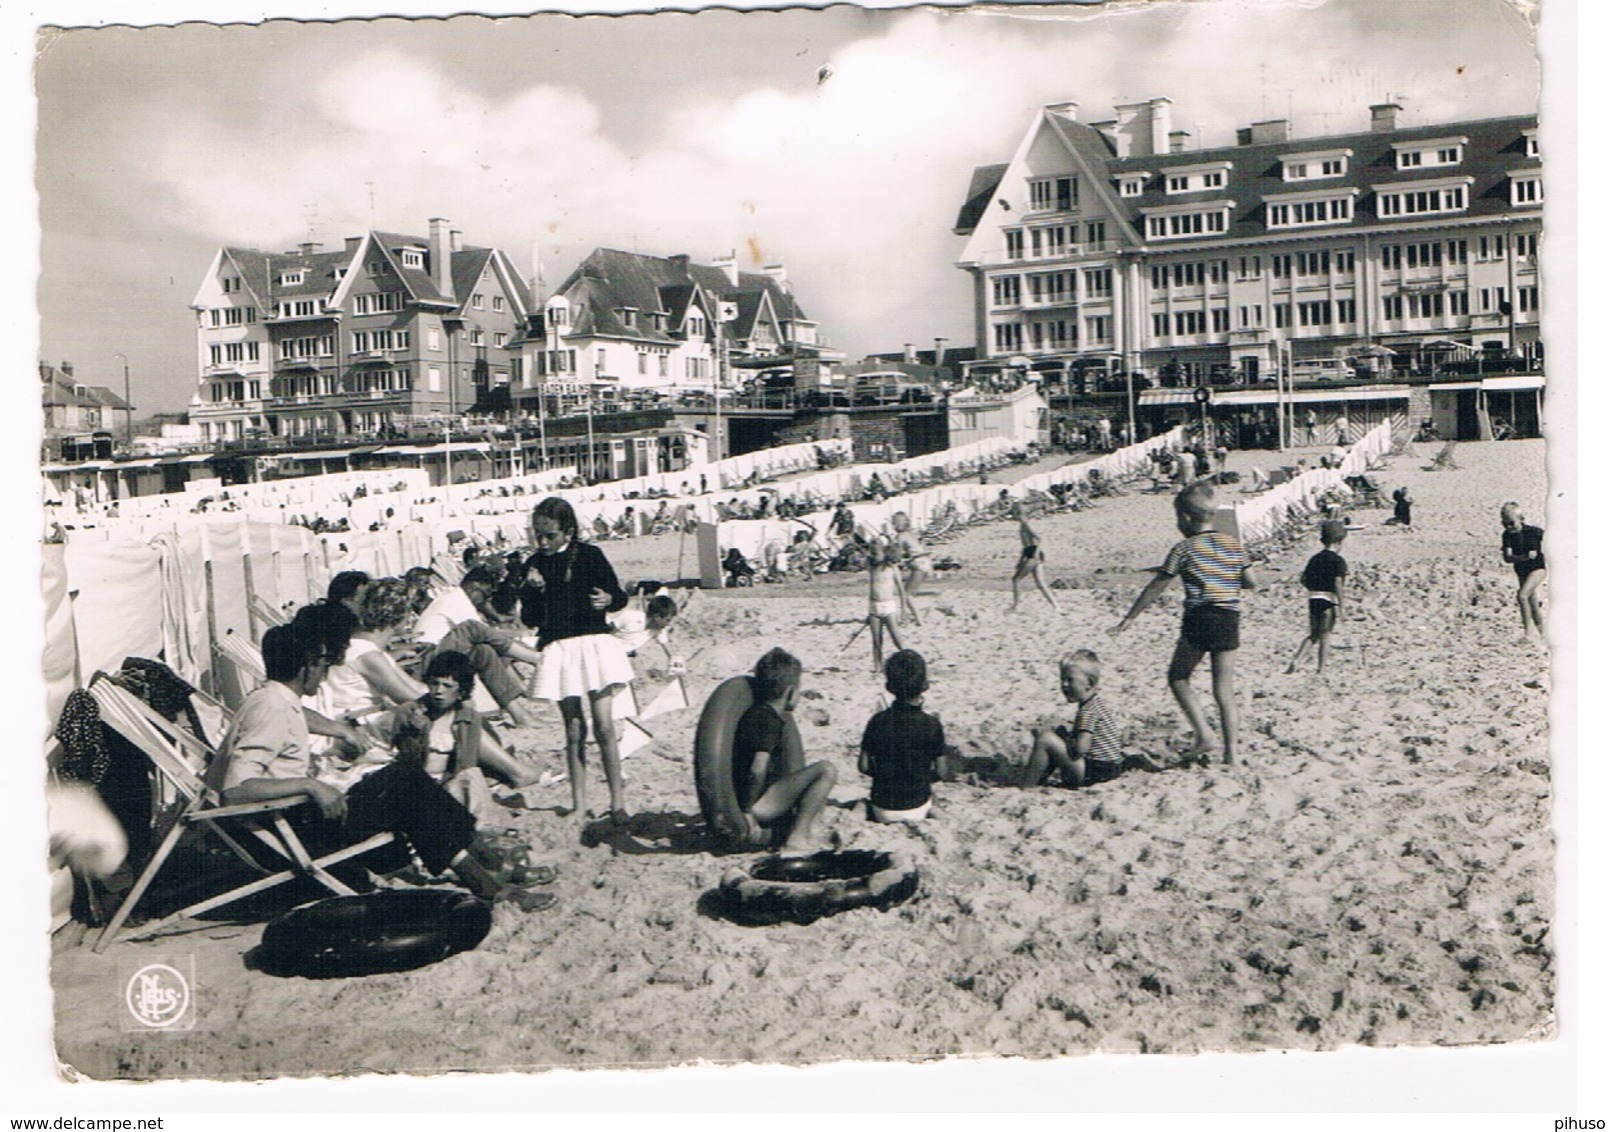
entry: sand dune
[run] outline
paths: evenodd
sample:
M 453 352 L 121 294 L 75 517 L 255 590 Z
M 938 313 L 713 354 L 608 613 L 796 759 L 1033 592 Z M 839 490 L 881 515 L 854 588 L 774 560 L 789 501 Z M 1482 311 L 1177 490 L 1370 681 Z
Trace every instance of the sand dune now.
M 1421 472 L 1431 453 L 1401 455 L 1382 479 L 1415 490 L 1415 530 L 1386 529 L 1372 510 L 1344 547 L 1356 602 L 1328 676 L 1281 674 L 1307 620 L 1297 576 L 1311 540 L 1272 560 L 1247 602 L 1240 665 L 1247 738 L 1241 765 L 1133 775 L 1084 791 L 995 787 L 985 772 L 996 758 L 1023 754 L 1030 726 L 1063 713 L 1054 661 L 1070 647 L 1094 647 L 1106 665 L 1102 686 L 1129 744 L 1163 753 L 1188 739 L 1163 678 L 1178 623 L 1175 591 L 1116 641 L 1104 635 L 1175 538 L 1168 496 L 1134 494 L 1040 522 L 1060 613 L 1029 590 L 1018 614 L 1005 614 L 1018 539 L 1010 523 L 974 529 L 942 549 L 966 567 L 942 577 L 907 640 L 932 663 L 931 708 L 977 773 L 938 787 L 936 815 L 918 827 L 879 827 L 864 821 L 854 747 L 881 691 L 865 637 L 844 648 L 865 608 L 863 580 L 845 577 L 696 596 L 681 627 L 693 703 L 775 643 L 797 652 L 808 669 L 798 715 L 810 756 L 832 759 L 841 776 L 825 828 L 849 847 L 903 847 L 923 869 L 919 895 L 893 912 L 855 911 L 802 927 L 743 928 L 704 914 L 702 901 L 732 862 L 703 850 L 689 761 L 696 708 L 648 720 L 657 742 L 627 762 L 633 825 L 610 835 L 536 809 L 509 818 L 560 871 L 558 909 L 528 917 L 503 905 L 483 946 L 424 970 L 332 984 L 270 978 L 242 967 L 261 927 L 221 925 L 92 954 L 87 945 L 60 949 L 54 960 L 59 1057 L 92 1077 L 258 1076 L 439 1069 L 1006 1055 L 1518 1041 L 1552 1034 L 1554 974 L 1546 649 L 1520 645 L 1511 574 L 1498 553 L 1497 503 L 1515 497 L 1538 522 L 1545 488 L 1541 442 L 1463 445 L 1460 472 Z M 131 962 L 173 953 L 195 956 L 198 1010 L 196 1030 L 162 1037 L 120 1033 L 116 985 Z M 606 545 L 623 578 L 673 576 L 677 537 Z M 554 733 L 528 735 L 534 756 L 559 769 Z M 564 801 L 564 782 L 530 796 L 541 807 Z M 647 664 L 649 691 L 664 678 Z

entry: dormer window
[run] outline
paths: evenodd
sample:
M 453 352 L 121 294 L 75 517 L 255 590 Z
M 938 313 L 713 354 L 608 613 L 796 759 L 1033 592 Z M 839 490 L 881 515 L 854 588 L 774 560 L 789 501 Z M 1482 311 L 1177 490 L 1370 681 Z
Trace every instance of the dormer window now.
M 1466 211 L 1469 205 L 1469 189 L 1474 178 L 1464 177 L 1442 180 L 1419 182 L 1413 184 L 1379 184 L 1372 186 L 1376 194 L 1377 216 L 1381 219 L 1393 217 Z
M 631 308 L 621 308 L 619 314 L 622 322 L 625 328 L 634 329 L 637 327 L 637 311 Z
M 1119 177 L 1117 182 L 1119 195 L 1123 197 L 1136 197 L 1142 195 L 1150 174 L 1146 172 L 1140 172 Z
M 1354 152 L 1349 149 L 1340 149 L 1289 154 L 1283 159 L 1282 178 L 1286 183 L 1341 177 L 1346 174 L 1349 160 Z
M 1333 190 L 1266 196 L 1262 198 L 1266 211 L 1266 224 L 1269 229 L 1316 226 L 1352 222 L 1354 215 L 1356 190 Z
M 1464 149 L 1468 141 L 1467 137 L 1427 139 L 1394 144 L 1397 168 L 1401 170 L 1409 170 L 1460 165 L 1463 161 Z
M 1166 193 L 1171 194 L 1195 192 L 1225 188 L 1227 183 L 1227 176 L 1231 168 L 1231 162 L 1220 162 L 1211 164 L 1179 167 L 1171 170 L 1166 174 Z
M 416 249 L 400 249 L 399 254 L 402 265 L 407 268 L 424 269 L 424 253 Z
M 297 286 L 303 284 L 305 280 L 305 272 L 300 270 L 298 271 L 281 273 L 278 281 L 280 286 Z
M 1543 201 L 1542 183 L 1540 171 L 1536 169 L 1510 171 L 1511 203 L 1515 206 L 1540 205 Z

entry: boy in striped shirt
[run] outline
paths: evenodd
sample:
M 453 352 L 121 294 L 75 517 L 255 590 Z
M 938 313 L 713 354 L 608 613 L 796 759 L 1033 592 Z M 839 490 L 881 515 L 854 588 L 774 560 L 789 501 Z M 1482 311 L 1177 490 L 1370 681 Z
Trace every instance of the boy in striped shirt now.
M 1058 773 L 1061 784 L 1074 788 L 1112 780 L 1128 769 L 1161 770 L 1147 755 L 1123 752 L 1120 735 L 1098 691 L 1101 672 L 1099 656 L 1090 650 L 1078 649 L 1061 660 L 1061 690 L 1067 702 L 1079 705 L 1073 723 L 1037 731 L 1021 780 L 1023 786 L 1045 785 Z
M 1175 576 L 1182 579 L 1185 597 L 1181 633 L 1168 670 L 1169 687 L 1194 732 L 1194 745 L 1184 754 L 1185 761 L 1207 762 L 1215 741 L 1189 680 L 1203 657 L 1210 653 L 1214 696 L 1221 716 L 1223 763 L 1233 764 L 1238 748 L 1238 709 L 1234 662 L 1239 643 L 1239 591 L 1254 587 L 1245 553 L 1238 540 L 1213 529 L 1215 493 L 1210 483 L 1200 482 L 1180 491 L 1175 500 L 1178 531 L 1183 535 L 1111 634 L 1125 630 L 1141 611 L 1156 600 Z

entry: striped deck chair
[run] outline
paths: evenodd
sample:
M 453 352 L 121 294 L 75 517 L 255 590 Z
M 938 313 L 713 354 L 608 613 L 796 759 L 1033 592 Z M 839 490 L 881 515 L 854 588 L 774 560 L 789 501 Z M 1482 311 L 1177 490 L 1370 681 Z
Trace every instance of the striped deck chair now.
M 380 833 L 318 858 L 312 856 L 287 820 L 286 811 L 305 803 L 303 799 L 285 799 L 224 806 L 217 792 L 203 780 L 214 753 L 210 745 L 183 726 L 169 721 L 108 675 L 97 672 L 87 689 L 97 702 L 102 720 L 143 753 L 180 802 L 152 857 L 95 942 L 93 950 L 100 953 L 115 939 L 186 833 L 196 828 L 215 836 L 257 875 L 256 879 L 191 904 L 171 914 L 124 933 L 125 940 L 157 934 L 177 922 L 269 890 L 303 876 L 315 880 L 336 895 L 352 895 L 354 891 L 330 873 L 329 867 L 392 843 L 393 833 Z M 242 842 L 254 841 L 268 852 L 255 857 Z M 266 868 L 260 857 L 284 867 Z
M 261 636 L 261 631 L 270 627 L 287 623 L 289 619 L 282 611 L 278 610 L 256 593 L 250 593 L 248 597 L 248 611 L 250 620 L 257 623 L 257 630 Z
M 214 640 L 214 651 L 236 670 L 243 694 L 263 684 L 267 678 L 260 650 L 247 637 L 228 629 L 223 635 Z

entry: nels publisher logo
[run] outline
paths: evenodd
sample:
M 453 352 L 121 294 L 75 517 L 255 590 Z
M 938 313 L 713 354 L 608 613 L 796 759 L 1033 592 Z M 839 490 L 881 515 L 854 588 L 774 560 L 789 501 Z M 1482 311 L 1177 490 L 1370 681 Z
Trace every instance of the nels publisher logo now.
M 190 962 L 153 962 L 140 967 L 127 980 L 124 990 L 124 1000 L 127 1012 L 125 1029 L 155 1029 L 170 1030 L 191 1028 L 193 1017 L 190 980 L 181 968 L 190 968 Z

